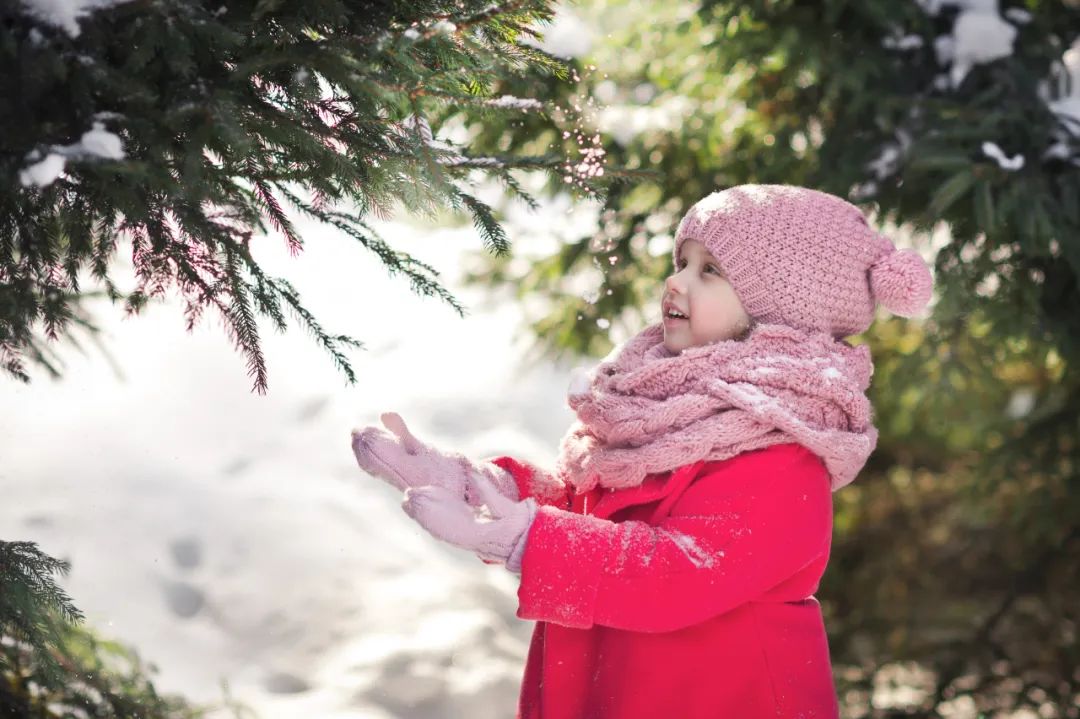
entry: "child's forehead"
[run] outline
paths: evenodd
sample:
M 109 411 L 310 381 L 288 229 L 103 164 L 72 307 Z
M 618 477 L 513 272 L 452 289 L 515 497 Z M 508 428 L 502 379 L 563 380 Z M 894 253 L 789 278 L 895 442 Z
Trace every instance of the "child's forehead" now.
M 712 257 L 711 253 L 705 248 L 704 244 L 699 241 L 691 239 L 686 239 L 680 246 L 678 254 L 681 256 L 697 253 Z

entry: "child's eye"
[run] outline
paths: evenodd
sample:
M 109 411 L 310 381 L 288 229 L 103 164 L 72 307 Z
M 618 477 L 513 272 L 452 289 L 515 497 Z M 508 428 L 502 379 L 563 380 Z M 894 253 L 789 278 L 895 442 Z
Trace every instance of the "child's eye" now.
M 715 274 L 720 274 L 719 270 L 712 264 L 706 264 L 706 270 L 711 269 L 713 270 Z M 679 261 L 676 265 L 677 269 L 681 270 L 687 264 L 683 261 Z

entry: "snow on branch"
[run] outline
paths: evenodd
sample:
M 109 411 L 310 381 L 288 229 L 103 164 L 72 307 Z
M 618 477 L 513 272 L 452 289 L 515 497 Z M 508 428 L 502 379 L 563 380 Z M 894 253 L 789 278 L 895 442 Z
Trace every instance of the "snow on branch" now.
M 527 110 L 539 110 L 543 108 L 543 104 L 539 101 L 531 98 L 523 98 L 507 95 L 503 95 L 502 97 L 486 101 L 485 104 L 492 107 L 509 108 Z
M 1024 155 L 1019 153 L 1012 158 L 1008 158 L 1000 147 L 996 143 L 988 141 L 983 141 L 981 148 L 984 154 L 996 160 L 999 166 L 1003 169 L 1012 171 L 1021 169 L 1024 165 Z
M 21 0 L 22 4 L 31 15 L 41 21 L 65 30 L 71 37 L 78 37 L 81 31 L 78 20 L 96 10 L 130 1 L 128 0 Z
M 24 187 L 35 185 L 43 187 L 51 184 L 63 173 L 68 159 L 101 158 L 115 160 L 124 159 L 125 155 L 120 137 L 106 130 L 101 122 L 93 122 L 93 128 L 82 135 L 79 142 L 64 146 L 54 145 L 45 157 L 32 164 L 20 171 L 20 182 Z M 26 158 L 31 161 L 37 160 L 41 153 L 35 150 Z

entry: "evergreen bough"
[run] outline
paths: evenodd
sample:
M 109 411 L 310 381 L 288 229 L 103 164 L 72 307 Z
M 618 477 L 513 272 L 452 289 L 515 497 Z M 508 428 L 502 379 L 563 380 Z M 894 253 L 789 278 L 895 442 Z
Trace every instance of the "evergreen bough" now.
M 469 191 L 470 172 L 497 179 L 515 196 L 536 205 L 509 171 L 516 168 L 562 174 L 574 166 L 561 153 L 475 155 L 436 136 L 443 120 L 458 113 L 479 121 L 533 113 L 548 118 L 543 103 L 498 92 L 506 78 L 567 80 L 572 69 L 565 61 L 526 43 L 553 16 L 550 0 L 422 2 L 193 2 L 189 0 L 129 0 L 81 17 L 75 30 L 44 22 L 30 2 L 0 2 L 0 168 L 0 366 L 9 375 L 29 382 L 24 360 L 28 357 L 59 377 L 51 349 L 33 330 L 39 322 L 48 341 L 70 333 L 72 324 L 97 331 L 81 307 L 80 269 L 88 266 L 106 296 L 133 314 L 174 287 L 182 294 L 189 331 L 208 307 L 217 311 L 247 362 L 256 392 L 266 392 L 268 376 L 255 319 L 262 314 L 283 332 L 288 311 L 326 350 L 351 384 L 356 379 L 343 350 L 364 345 L 356 339 L 324 330 L 286 279 L 267 275 L 252 257 L 251 244 L 266 230 L 281 235 L 294 255 L 305 245 L 291 218 L 305 216 L 337 229 L 377 255 L 391 274 L 403 273 L 415 292 L 443 299 L 462 315 L 461 305 L 437 281 L 438 272 L 381 239 L 369 220 L 389 217 L 396 202 L 411 212 L 432 215 L 441 207 L 469 213 L 490 252 L 505 256 L 510 245 L 491 208 Z M 129 239 L 138 285 L 125 294 L 108 273 L 121 237 Z M 35 184 L 32 178 L 54 161 L 67 172 Z M 591 177 L 579 185 L 594 193 L 598 185 Z

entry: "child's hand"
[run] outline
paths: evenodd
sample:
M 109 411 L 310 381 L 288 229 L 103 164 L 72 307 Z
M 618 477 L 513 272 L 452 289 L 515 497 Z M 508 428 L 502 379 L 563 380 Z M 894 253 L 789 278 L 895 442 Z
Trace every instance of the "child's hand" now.
M 520 562 L 521 551 L 514 552 L 519 542 L 524 541 L 537 509 L 536 500 L 530 497 L 520 502 L 506 498 L 484 476 L 476 476 L 474 482 L 481 503 L 488 506 L 492 519 L 485 519 L 461 497 L 445 488 L 437 486 L 420 486 L 406 489 L 402 505 L 403 510 L 437 539 L 473 552 L 482 559 L 506 563 L 514 553 Z M 518 567 L 510 567 L 518 572 Z
M 441 450 L 423 442 L 414 436 L 398 413 L 386 412 L 379 417 L 387 430 L 373 426 L 352 430 L 352 448 L 358 464 L 364 471 L 389 483 L 400 491 L 413 487 L 426 486 L 440 487 L 461 498 L 471 506 L 479 506 L 481 501 L 472 481 L 474 475 L 479 474 L 493 482 L 501 494 L 514 499 L 519 495 L 511 474 L 490 463 L 475 463 L 460 453 Z

